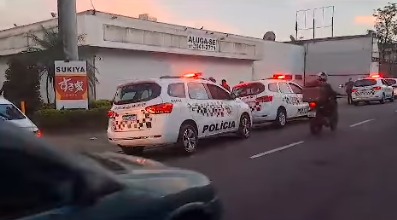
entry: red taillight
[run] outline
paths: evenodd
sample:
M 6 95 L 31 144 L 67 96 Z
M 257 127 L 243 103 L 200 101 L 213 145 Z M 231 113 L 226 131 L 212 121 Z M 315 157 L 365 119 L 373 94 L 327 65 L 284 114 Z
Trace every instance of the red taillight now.
M 168 114 L 172 112 L 173 108 L 173 104 L 171 103 L 162 103 L 164 104 L 160 104 L 146 107 L 145 109 L 148 113 L 153 114 Z
M 272 102 L 273 100 L 273 96 L 264 96 L 256 98 L 256 101 L 259 102 Z
M 352 89 L 353 94 L 354 93 L 358 92 L 358 90 L 356 89 Z
M 39 130 L 37 131 L 36 131 L 35 135 L 36 133 L 36 137 L 41 138 L 43 137 L 43 135 L 41 131 Z
M 378 91 L 382 89 L 381 87 L 377 86 L 378 87 L 373 87 L 374 90 Z
M 108 114 L 108 118 L 114 118 L 118 117 L 118 114 L 117 113 L 113 111 L 109 111 Z
M 317 105 L 315 102 L 310 102 L 309 105 L 310 109 L 315 109 Z

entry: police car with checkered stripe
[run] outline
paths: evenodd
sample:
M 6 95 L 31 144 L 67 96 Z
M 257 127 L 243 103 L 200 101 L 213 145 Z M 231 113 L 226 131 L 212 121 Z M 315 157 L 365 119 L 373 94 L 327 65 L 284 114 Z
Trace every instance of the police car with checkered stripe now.
M 279 127 L 284 127 L 289 119 L 303 117 L 307 116 L 309 109 L 309 105 L 307 102 L 303 102 L 302 88 L 298 83 L 285 79 L 284 75 L 275 75 L 273 78 L 260 80 L 244 83 L 237 85 L 233 88 L 233 92 L 237 98 L 238 97 L 249 105 L 251 109 L 253 119 L 253 123 L 260 123 L 272 121 Z
M 358 105 L 360 102 L 364 102 L 368 103 L 372 101 L 378 101 L 383 104 L 387 100 L 394 101 L 394 90 L 393 88 L 387 80 L 376 74 L 377 75 L 372 75 L 368 77 L 361 79 L 355 81 L 352 91 L 352 101 L 354 105 Z
M 118 87 L 113 101 L 113 105 L 109 113 L 109 122 L 107 132 L 108 138 L 110 142 L 119 146 L 127 154 L 140 154 L 145 147 L 172 144 L 177 143 L 186 153 L 193 153 L 196 149 L 199 139 L 226 133 L 235 133 L 244 138 L 249 138 L 252 125 L 252 118 L 250 109 L 248 105 L 235 97 L 223 88 L 208 80 L 201 78 L 202 74 L 194 73 L 176 77 L 169 76 L 155 79 L 129 82 Z

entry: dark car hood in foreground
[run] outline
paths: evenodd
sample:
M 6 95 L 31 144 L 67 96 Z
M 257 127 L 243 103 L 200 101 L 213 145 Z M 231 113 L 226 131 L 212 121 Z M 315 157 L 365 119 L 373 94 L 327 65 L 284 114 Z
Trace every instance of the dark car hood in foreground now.
M 123 168 L 113 170 L 122 181 L 136 190 L 143 191 L 154 196 L 165 196 L 179 193 L 185 191 L 194 189 L 197 191 L 203 191 L 199 197 L 205 200 L 211 200 L 215 196 L 209 179 L 205 176 L 197 172 L 170 167 L 168 167 L 158 162 L 152 160 L 139 157 L 125 155 L 113 153 L 96 154 L 101 157 L 115 162 Z

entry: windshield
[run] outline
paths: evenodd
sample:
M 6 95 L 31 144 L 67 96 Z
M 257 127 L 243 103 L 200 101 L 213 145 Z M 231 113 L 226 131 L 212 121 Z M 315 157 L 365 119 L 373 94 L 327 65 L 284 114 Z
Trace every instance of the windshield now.
M 354 84 L 355 87 L 359 87 L 372 86 L 377 84 L 375 83 L 377 83 L 375 79 L 360 79 L 362 80 L 357 80 Z
M 0 104 L 0 119 L 7 120 L 13 120 L 24 119 L 25 117 L 14 105 L 10 104 Z
M 161 88 L 158 84 L 150 82 L 146 82 L 148 83 L 138 83 L 126 85 L 118 88 L 116 92 L 114 100 L 114 104 L 118 105 L 125 104 L 135 103 L 139 102 L 148 101 L 158 97 L 159 96 L 161 92 Z
M 385 79 L 387 83 L 389 83 L 391 85 L 395 85 L 397 82 L 395 79 Z

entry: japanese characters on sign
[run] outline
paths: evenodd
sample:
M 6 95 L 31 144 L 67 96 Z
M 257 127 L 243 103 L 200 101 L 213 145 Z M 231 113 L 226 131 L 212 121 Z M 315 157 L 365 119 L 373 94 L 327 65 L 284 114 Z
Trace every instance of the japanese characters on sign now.
M 208 37 L 198 36 L 189 35 L 187 39 L 187 44 L 189 49 L 196 50 L 206 51 L 210 51 L 214 52 L 218 50 L 218 40 L 215 38 Z
M 88 109 L 88 81 L 86 69 L 86 61 L 72 61 L 68 62 L 60 61 L 55 61 L 55 83 L 56 101 L 56 105 L 57 109 L 64 109 L 83 108 Z

